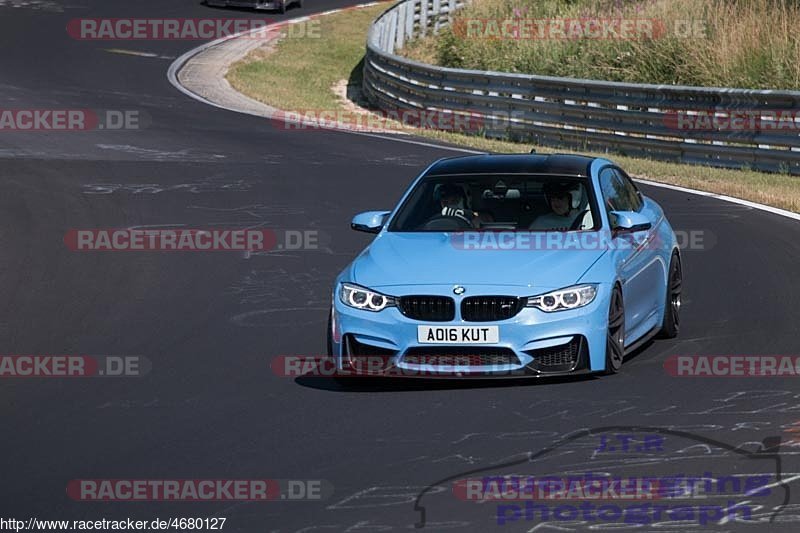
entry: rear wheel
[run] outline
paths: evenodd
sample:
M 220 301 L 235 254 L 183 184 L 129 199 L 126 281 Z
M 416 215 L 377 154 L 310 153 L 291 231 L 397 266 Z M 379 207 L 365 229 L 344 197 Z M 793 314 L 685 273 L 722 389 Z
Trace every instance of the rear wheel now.
M 663 321 L 659 336 L 663 338 L 675 338 L 679 332 L 680 322 L 679 315 L 682 302 L 682 267 L 680 259 L 677 253 L 674 253 L 670 262 Z
M 624 346 L 625 324 L 624 304 L 621 289 L 617 285 L 612 293 L 609 309 L 607 338 L 606 353 L 606 363 L 605 374 L 616 374 L 622 366 L 624 358 Z

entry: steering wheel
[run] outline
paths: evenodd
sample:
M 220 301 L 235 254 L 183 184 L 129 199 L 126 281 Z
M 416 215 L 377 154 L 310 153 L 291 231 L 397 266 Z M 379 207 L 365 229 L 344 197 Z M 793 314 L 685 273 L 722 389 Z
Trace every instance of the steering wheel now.
M 472 224 L 462 217 L 454 216 L 437 215 L 425 223 L 421 228 L 425 230 L 429 230 L 450 231 L 464 229 L 472 229 Z

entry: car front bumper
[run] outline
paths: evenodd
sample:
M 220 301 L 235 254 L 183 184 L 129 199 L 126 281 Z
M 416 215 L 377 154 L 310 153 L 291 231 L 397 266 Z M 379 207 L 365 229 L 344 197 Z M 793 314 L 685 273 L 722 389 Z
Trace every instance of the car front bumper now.
M 332 311 L 332 355 L 336 368 L 346 375 L 390 375 L 417 377 L 522 377 L 568 375 L 603 371 L 605 367 L 608 307 L 611 290 L 610 285 L 599 284 L 596 299 L 584 308 L 548 313 L 532 308 L 524 308 L 511 319 L 488 322 L 472 322 L 461 319 L 459 296 L 454 297 L 456 310 L 454 319 L 446 322 L 433 322 L 412 319 L 402 314 L 396 306 L 377 312 L 354 309 L 339 301 L 337 283 Z M 418 342 L 418 325 L 435 326 L 498 326 L 499 342 L 490 344 L 470 345 L 427 344 Z M 416 294 L 452 296 L 452 286 L 428 286 L 423 289 L 410 287 L 396 288 L 400 293 L 382 289 L 393 296 Z M 502 294 L 497 286 L 480 292 L 489 295 Z

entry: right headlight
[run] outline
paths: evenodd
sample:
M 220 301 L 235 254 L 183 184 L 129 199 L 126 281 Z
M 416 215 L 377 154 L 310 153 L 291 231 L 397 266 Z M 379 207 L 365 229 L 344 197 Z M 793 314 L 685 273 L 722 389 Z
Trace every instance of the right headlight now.
M 546 312 L 552 312 L 579 308 L 588 305 L 595 299 L 597 292 L 597 285 L 591 284 L 583 284 L 562 289 L 531 297 L 527 299 L 526 307 L 534 307 Z
M 396 303 L 394 298 L 354 284 L 346 283 L 342 283 L 339 295 L 340 299 L 344 304 L 354 308 L 376 312 L 380 311 L 388 307 L 394 307 Z

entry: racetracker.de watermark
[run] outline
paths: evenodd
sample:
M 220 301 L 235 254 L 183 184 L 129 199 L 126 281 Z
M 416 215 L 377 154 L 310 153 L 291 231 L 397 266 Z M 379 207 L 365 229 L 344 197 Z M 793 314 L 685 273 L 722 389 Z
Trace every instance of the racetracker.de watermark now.
M 0 355 L 0 379 L 9 378 L 76 378 L 99 377 L 141 377 L 149 373 L 152 367 L 151 363 L 147 358 L 140 356 L 100 356 L 78 355 Z
M 320 234 L 317 230 L 257 229 L 242 228 L 238 229 L 191 229 L 187 228 L 173 229 L 118 229 L 71 229 L 64 235 L 64 242 L 71 251 L 82 252 L 100 251 L 139 252 L 157 251 L 198 252 L 226 251 L 231 252 L 254 252 L 306 250 L 318 250 Z
M 237 35 L 244 39 L 270 39 L 279 35 L 291 38 L 321 38 L 321 21 L 313 19 L 304 20 L 290 24 L 277 24 L 269 19 L 245 18 L 238 19 L 230 18 L 76 18 L 69 21 L 67 28 L 68 35 L 77 40 L 103 41 L 170 40 L 212 40 L 231 37 Z
M 353 111 L 344 109 L 305 109 L 303 110 L 277 111 L 271 118 L 278 128 L 288 131 L 313 131 L 321 129 L 342 129 L 363 132 L 404 131 L 416 128 L 467 133 L 475 133 L 489 129 L 495 124 L 505 126 L 511 124 L 511 115 L 490 118 L 477 113 L 419 109 L 372 110 L 368 112 Z
M 591 17 L 573 18 L 544 18 L 531 19 L 513 18 L 477 18 L 457 19 L 453 25 L 453 34 L 463 39 L 558 41 L 602 40 L 639 41 L 661 39 L 666 37 L 685 38 L 702 38 L 707 36 L 707 23 L 702 19 L 693 19 L 668 21 L 652 18 Z
M 792 109 L 733 109 L 719 108 L 703 110 L 670 110 L 664 113 L 663 123 L 668 129 L 680 131 L 725 132 L 791 132 L 796 133 L 800 132 L 800 110 Z
M 663 498 L 664 490 L 657 480 L 644 478 L 615 478 L 584 476 L 576 476 L 569 478 L 545 477 L 541 478 L 510 476 L 500 477 L 470 478 L 458 480 L 453 483 L 453 493 L 456 498 L 467 501 L 504 501 L 549 500 L 563 501 L 584 500 L 651 500 Z
M 68 482 L 66 493 L 74 501 L 192 501 L 196 502 L 233 501 L 248 502 L 271 501 L 291 501 L 326 500 L 333 494 L 333 486 L 326 480 L 262 479 L 75 479 Z
M 701 475 L 627 476 L 616 476 L 589 472 L 585 474 L 566 477 L 546 476 L 485 476 L 481 478 L 460 479 L 453 482 L 453 493 L 456 498 L 467 501 L 599 501 L 684 500 L 707 499 L 714 496 L 747 498 L 770 496 L 771 475 L 716 475 L 711 472 L 705 472 Z
M 614 236 L 592 231 L 524 231 L 486 230 L 484 231 L 464 231 L 449 233 L 450 244 L 457 250 L 470 251 L 515 251 L 560 250 L 587 251 L 648 249 L 653 250 L 663 249 L 666 245 L 658 233 L 648 239 L 628 233 Z M 715 236 L 705 230 L 674 231 L 678 247 L 682 250 L 695 251 L 709 250 L 716 241 Z
M 108 131 L 123 130 L 140 130 L 149 126 L 153 122 L 149 114 L 138 110 L 84 109 L 0 108 L 0 132 L 76 132 L 102 130 Z
M 523 377 L 531 375 L 525 368 L 512 368 L 508 365 L 485 365 L 485 359 L 475 351 L 470 355 L 470 347 L 465 347 L 464 355 L 408 355 L 403 358 L 402 366 L 397 366 L 395 357 L 382 355 L 368 355 L 350 356 L 343 361 L 343 367 L 339 368 L 333 358 L 327 355 L 309 356 L 284 355 L 273 358 L 270 363 L 271 370 L 277 376 L 290 378 L 307 377 L 337 378 L 380 377 L 394 378 L 435 377 L 442 378 L 470 376 L 475 377 L 483 376 L 490 377 Z
M 758 377 L 781 378 L 800 377 L 800 356 L 784 355 L 674 355 L 667 358 L 664 363 L 664 368 L 668 375 L 675 377 L 717 378 L 749 378 Z

